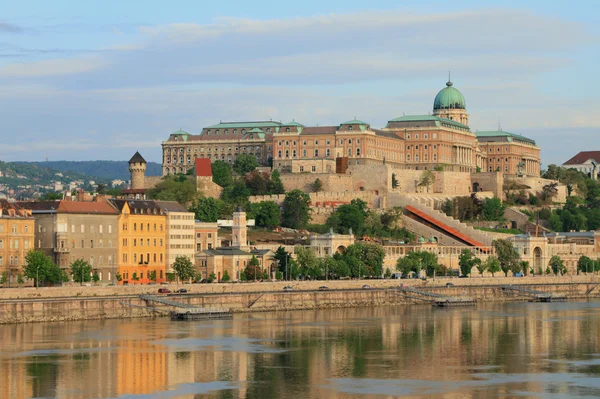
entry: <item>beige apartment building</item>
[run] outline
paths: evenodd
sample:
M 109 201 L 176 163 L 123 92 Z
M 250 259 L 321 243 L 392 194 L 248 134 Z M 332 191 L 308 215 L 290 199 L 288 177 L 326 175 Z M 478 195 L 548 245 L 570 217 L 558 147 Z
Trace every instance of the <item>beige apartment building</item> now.
M 208 249 L 213 249 L 221 246 L 221 242 L 218 236 L 218 227 L 217 223 L 213 223 L 197 221 L 195 223 L 196 248 L 196 252 L 201 252 Z
M 167 266 L 167 270 L 172 269 L 175 261 L 178 256 L 184 256 L 193 261 L 195 253 L 195 222 L 194 213 L 188 211 L 182 206 L 176 202 L 166 201 L 155 201 L 157 206 L 161 208 L 166 216 L 167 232 L 167 244 L 166 248 Z
M 25 264 L 25 257 L 34 245 L 34 240 L 35 220 L 32 216 L 30 210 L 21 207 L 4 199 L 0 199 L 0 274 L 4 274 L 8 279 L 6 286 L 16 283 L 18 274 L 23 272 L 23 267 Z
M 75 260 L 82 259 L 89 263 L 100 278 L 100 282 L 114 282 L 116 267 L 118 239 L 117 222 L 118 212 L 106 202 L 76 202 L 62 201 L 20 202 L 19 206 L 29 209 L 36 221 L 35 234 L 35 248 L 41 250 L 51 257 L 59 267 L 70 275 L 70 266 Z

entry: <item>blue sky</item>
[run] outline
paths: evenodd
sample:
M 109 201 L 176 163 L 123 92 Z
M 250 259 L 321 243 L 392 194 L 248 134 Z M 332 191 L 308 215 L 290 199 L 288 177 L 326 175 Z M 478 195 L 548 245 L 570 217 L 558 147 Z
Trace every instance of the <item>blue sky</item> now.
M 53 0 L 3 3 L 0 19 L 0 160 L 51 160 L 128 159 L 137 149 L 149 160 L 160 161 L 160 142 L 179 127 L 193 133 L 220 120 L 294 119 L 308 125 L 336 124 L 356 116 L 378 127 L 403 114 L 425 114 L 431 111 L 433 97 L 445 84 L 450 69 L 455 86 L 465 94 L 472 130 L 489 130 L 497 128 L 530 136 L 542 147 L 542 164 L 561 163 L 580 150 L 600 149 L 593 141 L 600 131 L 599 99 L 600 29 L 596 24 L 600 5 L 594 1 L 511 1 L 351 1 L 182 1 L 74 1 Z

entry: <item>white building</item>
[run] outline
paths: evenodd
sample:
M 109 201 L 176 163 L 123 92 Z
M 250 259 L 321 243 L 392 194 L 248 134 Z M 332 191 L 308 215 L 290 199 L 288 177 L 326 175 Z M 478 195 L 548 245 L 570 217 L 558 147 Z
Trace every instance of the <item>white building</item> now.
M 167 218 L 167 230 L 168 234 L 167 239 L 166 253 L 167 259 L 167 271 L 171 270 L 175 261 L 178 256 L 186 256 L 194 263 L 196 243 L 195 234 L 195 214 L 186 210 L 183 206 L 175 202 L 167 201 L 155 201 L 158 206 L 164 210 Z
M 595 179 L 598 173 L 598 169 L 600 166 L 595 166 L 600 163 L 600 151 L 582 151 L 561 165 L 566 168 L 571 168 L 576 169 L 582 172 L 587 174 L 591 177 Z

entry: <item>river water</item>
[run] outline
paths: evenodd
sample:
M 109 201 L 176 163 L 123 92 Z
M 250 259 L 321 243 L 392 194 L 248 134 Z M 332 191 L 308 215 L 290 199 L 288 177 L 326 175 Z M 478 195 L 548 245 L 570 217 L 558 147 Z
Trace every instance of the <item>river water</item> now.
M 0 326 L 0 398 L 152 398 L 379 398 L 402 397 L 454 398 L 600 398 L 600 302 L 547 304 L 529 303 L 482 304 L 475 308 L 435 309 L 426 305 L 343 309 L 236 315 L 233 320 L 173 322 L 167 319 L 141 319 L 32 324 Z

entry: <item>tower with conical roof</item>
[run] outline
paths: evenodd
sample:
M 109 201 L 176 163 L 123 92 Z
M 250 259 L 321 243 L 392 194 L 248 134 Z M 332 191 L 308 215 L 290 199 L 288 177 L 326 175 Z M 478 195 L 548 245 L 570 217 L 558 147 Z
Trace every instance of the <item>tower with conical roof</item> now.
M 131 185 L 131 189 L 145 189 L 145 175 L 147 163 L 140 153 L 137 151 L 129 161 L 129 166 Z
M 445 118 L 461 123 L 468 126 L 468 115 L 466 111 L 466 102 L 464 97 L 460 91 L 453 87 L 453 83 L 449 80 L 446 84 L 446 87 L 439 91 L 434 100 L 433 112 L 434 116 Z

